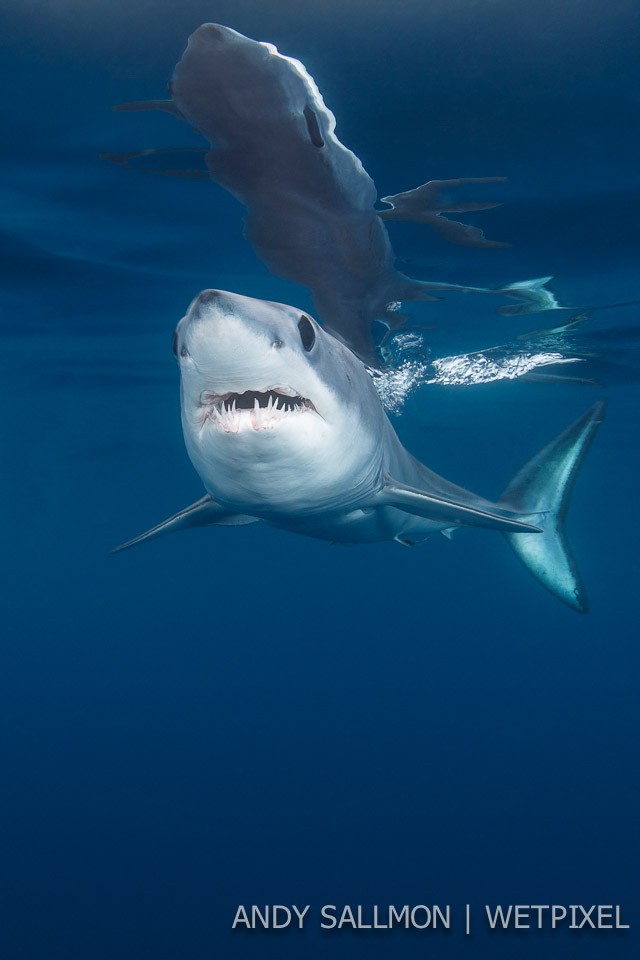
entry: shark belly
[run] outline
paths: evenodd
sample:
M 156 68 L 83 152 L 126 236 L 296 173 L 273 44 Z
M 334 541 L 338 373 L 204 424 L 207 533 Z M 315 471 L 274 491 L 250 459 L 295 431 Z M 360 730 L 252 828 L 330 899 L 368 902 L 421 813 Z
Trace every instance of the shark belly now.
M 265 518 L 270 525 L 284 530 L 337 544 L 351 545 L 390 541 L 396 541 L 408 545 L 414 545 L 445 529 L 447 524 L 412 516 L 395 507 L 373 507 L 365 505 L 346 510 L 314 514 L 298 515 L 282 513 Z

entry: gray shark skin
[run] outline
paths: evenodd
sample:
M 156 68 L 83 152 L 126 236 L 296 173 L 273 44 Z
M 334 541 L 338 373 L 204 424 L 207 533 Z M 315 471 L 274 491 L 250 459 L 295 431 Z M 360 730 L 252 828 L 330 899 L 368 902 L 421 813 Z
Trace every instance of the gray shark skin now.
M 383 219 L 413 220 L 427 225 L 451 242 L 478 247 L 500 247 L 509 245 L 485 239 L 481 229 L 443 217 L 446 212 L 474 212 L 498 206 L 493 202 L 448 202 L 448 191 L 461 185 L 492 183 L 506 178 L 462 178 L 426 183 L 414 190 L 382 198 L 388 209 L 375 210 L 377 190 L 361 162 L 335 135 L 335 117 L 326 106 L 314 80 L 300 61 L 280 54 L 272 44 L 254 41 L 226 26 L 208 23 L 195 30 L 174 72 L 168 101 L 140 101 L 119 106 L 117 110 L 164 110 L 188 122 L 212 144 L 205 158 L 210 177 L 234 195 L 246 207 L 245 234 L 259 257 L 274 274 L 309 287 L 321 323 L 368 364 L 379 364 L 371 332 L 371 322 L 378 319 L 392 328 L 404 319 L 394 311 L 400 301 L 437 299 L 431 292 L 449 290 L 491 292 L 471 287 L 413 280 L 395 269 L 392 249 Z M 135 153 L 105 155 L 110 159 L 127 166 Z M 158 170 L 168 175 L 197 175 L 197 171 Z
M 450 198 L 460 186 L 501 182 L 503 177 L 480 177 L 430 181 L 412 190 L 380 198 L 386 209 L 375 209 L 376 187 L 360 161 L 335 135 L 335 118 L 325 104 L 316 84 L 301 62 L 281 54 L 272 44 L 254 41 L 228 27 L 209 23 L 197 28 L 173 74 L 170 100 L 137 101 L 115 107 L 119 111 L 161 110 L 189 123 L 209 141 L 211 148 L 150 149 L 103 154 L 103 159 L 151 174 L 192 179 L 211 178 L 234 195 L 246 207 L 245 234 L 271 272 L 309 287 L 322 325 L 373 368 L 385 364 L 373 341 L 372 322 L 378 320 L 392 332 L 403 326 L 407 318 L 399 310 L 403 300 L 436 300 L 435 292 L 452 291 L 503 296 L 517 302 L 497 309 L 507 317 L 565 309 L 546 285 L 552 277 L 513 282 L 494 289 L 448 283 L 413 280 L 395 269 L 393 251 L 383 220 L 410 220 L 427 225 L 447 241 L 482 248 L 510 246 L 486 238 L 480 228 L 443 216 L 454 213 L 474 213 L 500 205 L 494 202 L 456 202 Z M 468 380 L 454 378 L 448 382 L 466 384 Z
M 290 531 L 338 543 L 361 543 L 390 540 L 412 545 L 440 532 L 448 534 L 462 525 L 479 527 L 502 532 L 525 565 L 541 583 L 573 609 L 585 613 L 587 602 L 562 530 L 567 499 L 579 465 L 602 418 L 603 402 L 596 404 L 516 474 L 498 503 L 489 501 L 442 478 L 423 465 L 404 448 L 385 413 L 368 370 L 353 353 L 306 314 L 293 307 L 209 289 L 196 298 L 175 331 L 174 350 L 180 368 L 182 425 L 187 452 L 206 489 L 204 498 L 118 549 L 124 549 L 159 535 L 196 526 L 262 521 Z

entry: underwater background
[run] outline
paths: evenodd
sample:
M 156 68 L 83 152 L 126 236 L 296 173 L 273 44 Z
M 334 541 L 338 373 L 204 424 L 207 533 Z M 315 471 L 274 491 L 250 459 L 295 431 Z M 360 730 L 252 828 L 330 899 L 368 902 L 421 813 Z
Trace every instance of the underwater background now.
M 105 162 L 105 152 L 201 145 L 199 136 L 166 115 L 112 113 L 117 102 L 161 97 L 189 34 L 204 20 L 221 22 L 303 61 L 337 119 L 337 136 L 361 158 L 383 197 L 439 177 L 507 176 L 493 191 L 504 205 L 477 218 L 490 237 L 513 243 L 509 249 L 473 250 L 451 245 L 419 225 L 389 224 L 400 270 L 418 278 L 490 286 L 552 274 L 557 297 L 577 310 L 640 299 L 638 214 L 639 6 L 636 0 L 471 0 L 325 1 L 4 0 L 0 13 L 2 92 L 0 438 L 4 549 L 1 598 L 0 955 L 7 960 L 270 958 L 629 958 L 636 955 L 638 912 L 638 531 L 638 305 L 597 310 L 574 334 L 591 384 L 504 382 L 467 387 L 424 386 L 411 391 L 394 423 L 409 450 L 444 476 L 494 499 L 526 460 L 602 395 L 609 399 L 607 415 L 578 478 L 568 516 L 568 534 L 589 595 L 591 612 L 580 617 L 538 586 L 497 534 L 472 529 L 407 550 L 396 544 L 338 548 L 257 525 L 187 532 L 112 557 L 110 549 L 203 495 L 182 443 L 172 329 L 200 289 L 211 286 L 311 308 L 308 292 L 269 274 L 243 238 L 240 205 L 212 182 L 158 177 Z M 438 355 L 483 349 L 570 315 L 498 316 L 493 298 L 449 296 L 440 303 L 411 305 L 409 313 Z M 464 903 L 480 918 L 484 904 L 619 904 L 630 931 L 488 933 L 480 922 L 464 937 Z M 324 904 L 452 904 L 452 931 L 320 931 L 316 912 Z M 231 931 L 240 904 L 312 904 L 305 931 Z

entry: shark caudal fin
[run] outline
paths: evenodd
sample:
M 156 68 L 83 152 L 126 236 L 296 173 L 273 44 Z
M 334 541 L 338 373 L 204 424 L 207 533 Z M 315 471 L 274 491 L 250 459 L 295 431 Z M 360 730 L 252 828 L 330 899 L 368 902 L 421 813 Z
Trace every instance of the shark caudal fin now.
M 511 546 L 527 568 L 544 586 L 570 607 L 581 613 L 587 613 L 586 596 L 564 534 L 564 519 L 571 489 L 577 472 L 598 426 L 603 420 L 604 401 L 599 401 L 526 464 L 512 480 L 499 501 L 499 506 L 518 513 L 523 519 L 542 527 L 542 533 L 504 533 Z

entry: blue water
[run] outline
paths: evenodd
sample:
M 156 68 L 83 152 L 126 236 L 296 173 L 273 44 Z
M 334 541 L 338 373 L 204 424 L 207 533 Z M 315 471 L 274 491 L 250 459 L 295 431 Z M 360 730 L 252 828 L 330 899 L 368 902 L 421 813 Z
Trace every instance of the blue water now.
M 214 184 L 149 176 L 102 162 L 101 151 L 199 145 L 198 137 L 168 116 L 111 114 L 112 103 L 161 96 L 189 33 L 203 20 L 222 22 L 304 61 L 337 118 L 339 137 L 360 156 L 384 196 L 439 177 L 508 175 L 503 206 L 481 216 L 489 236 L 512 241 L 510 250 L 471 250 L 447 245 L 424 228 L 391 224 L 401 270 L 419 277 L 487 286 L 551 274 L 562 301 L 579 307 L 639 299 L 637 173 L 640 8 L 635 0 L 534 0 L 526 5 L 500 0 L 263 2 L 4 0 L 0 28 L 4 146 L 0 184 L 3 568 L 0 698 L 2 717 L 0 954 L 8 960 L 197 960 L 227 958 L 629 958 L 637 955 L 638 881 L 638 306 L 598 312 L 583 336 L 599 386 L 505 382 L 471 388 L 426 387 L 413 392 L 395 426 L 412 452 L 449 478 L 494 498 L 524 461 L 600 396 L 609 397 L 608 414 L 575 486 L 568 530 L 590 598 L 591 613 L 579 617 L 537 586 L 495 533 L 468 531 L 409 550 L 392 543 L 344 549 L 255 526 L 194 531 L 111 557 L 110 549 L 203 494 L 182 446 L 172 331 L 193 296 L 207 285 L 310 307 L 307 292 L 269 275 L 242 238 L 240 206 Z M 546 318 L 501 318 L 477 300 L 412 306 L 441 355 L 507 342 Z M 619 904 L 631 931 L 486 933 L 482 905 L 497 904 Z M 452 904 L 451 932 L 319 932 L 318 909 L 324 904 Z M 230 931 L 240 904 L 311 904 L 313 916 L 303 932 Z M 462 911 L 470 902 L 478 922 L 465 938 Z

